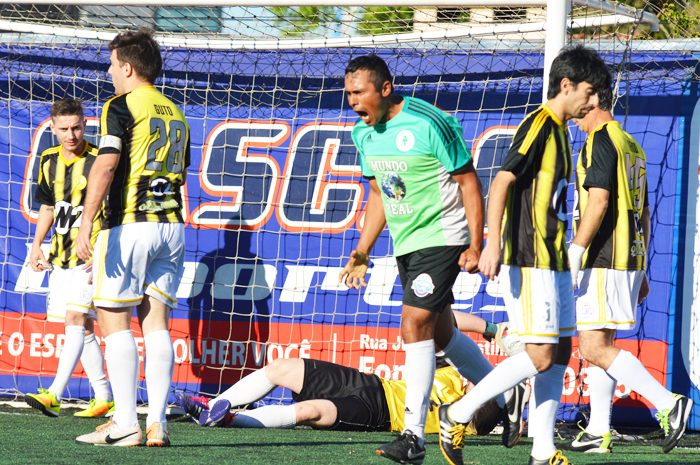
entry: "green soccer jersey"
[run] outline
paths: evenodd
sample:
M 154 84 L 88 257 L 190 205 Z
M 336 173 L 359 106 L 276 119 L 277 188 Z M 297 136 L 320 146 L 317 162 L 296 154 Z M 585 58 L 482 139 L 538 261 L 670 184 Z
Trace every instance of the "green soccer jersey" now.
M 363 177 L 376 179 L 381 191 L 386 218 L 394 244 L 395 255 L 400 256 L 427 247 L 467 245 L 470 239 L 460 187 L 450 174 L 463 173 L 473 158 L 464 140 L 462 129 L 455 117 L 419 99 L 404 96 L 404 103 L 401 112 L 389 121 L 370 127 L 359 119 L 352 132 L 353 140 L 359 152 Z

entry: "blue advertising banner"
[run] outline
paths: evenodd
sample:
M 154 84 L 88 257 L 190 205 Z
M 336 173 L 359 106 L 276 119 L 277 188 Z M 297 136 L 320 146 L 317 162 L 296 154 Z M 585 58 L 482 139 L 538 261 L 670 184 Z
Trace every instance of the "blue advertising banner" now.
M 177 361 L 172 387 L 215 394 L 251 371 L 279 357 L 313 357 L 336 362 L 394 379 L 401 379 L 404 359 L 399 332 L 402 291 L 387 229 L 374 247 L 367 287 L 359 292 L 338 284 L 338 274 L 360 236 L 368 191 L 350 135 L 356 116 L 346 103 L 343 88 L 344 68 L 350 57 L 367 52 L 358 50 L 272 51 L 197 51 L 173 49 L 165 51 L 165 69 L 156 86 L 183 109 L 191 128 L 192 154 L 183 208 L 186 225 L 187 254 L 183 278 L 172 315 L 171 330 Z M 52 47 L 3 46 L 0 80 L 0 285 L 0 392 L 32 391 L 54 375 L 62 342 L 62 325 L 45 321 L 47 277 L 25 265 L 38 211 L 34 198 L 41 152 L 56 143 L 50 131 L 50 105 L 56 98 L 77 97 L 84 101 L 91 142 L 98 140 L 100 107 L 114 95 L 107 70 L 109 51 L 85 45 L 65 56 Z M 691 55 L 636 52 L 630 55 L 607 54 L 606 60 L 622 72 L 615 117 L 645 150 L 653 231 L 649 259 L 650 297 L 639 309 L 637 328 L 619 333 L 620 345 L 638 356 L 657 379 L 666 385 L 674 333 L 678 258 L 686 250 L 678 239 L 686 227 L 679 219 L 688 192 L 684 172 L 688 151 L 683 128 L 693 125 L 687 99 L 698 99 L 687 91 L 686 71 L 698 62 Z M 396 92 L 424 99 L 458 117 L 486 193 L 520 121 L 541 102 L 542 58 L 539 52 L 491 52 L 379 49 L 395 76 Z M 497 323 L 506 319 L 499 284 L 462 272 L 455 287 L 455 310 L 470 312 Z M 619 422 L 652 421 L 651 404 L 620 385 L 616 402 Z M 586 403 L 585 371 L 575 353 L 568 371 L 563 400 L 568 404 Z M 89 386 L 80 368 L 69 385 L 71 397 L 89 397 Z M 493 364 L 505 357 L 495 345 L 473 335 Z M 570 129 L 575 154 L 586 138 L 573 124 Z M 568 212 L 574 203 L 573 183 L 568 192 Z

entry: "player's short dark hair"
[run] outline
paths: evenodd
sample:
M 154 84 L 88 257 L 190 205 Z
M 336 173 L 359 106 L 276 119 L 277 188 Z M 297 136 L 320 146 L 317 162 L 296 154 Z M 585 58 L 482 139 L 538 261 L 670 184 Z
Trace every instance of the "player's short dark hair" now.
M 54 102 L 51 108 L 51 118 L 53 119 L 59 116 L 67 116 L 78 115 L 82 119 L 84 118 L 84 114 L 82 104 L 80 100 L 69 98 L 67 98 Z
M 380 91 L 385 81 L 392 83 L 392 76 L 386 63 L 384 60 L 375 54 L 371 54 L 353 58 L 348 64 L 345 70 L 345 75 L 354 73 L 360 70 L 365 70 L 369 71 L 370 79 L 374 85 L 376 90 Z M 393 90 L 393 83 L 392 85 L 392 92 Z
M 604 88 L 611 86 L 611 79 L 609 71 L 605 63 L 600 57 L 597 52 L 582 45 L 576 45 L 562 49 L 556 58 L 553 60 L 550 71 L 547 98 L 554 98 L 561 92 L 561 79 L 568 78 L 572 83 L 575 86 L 584 81 L 590 84 L 594 89 L 597 92 Z
M 606 87 L 599 90 L 597 95 L 599 100 L 597 105 L 600 110 L 607 111 L 611 111 L 613 107 L 613 95 L 611 87 Z
M 117 50 L 117 58 L 120 64 L 130 63 L 137 75 L 153 84 L 162 71 L 162 59 L 159 45 L 153 38 L 154 31 L 149 28 L 143 28 L 138 31 L 131 31 L 119 34 L 108 45 L 110 51 Z

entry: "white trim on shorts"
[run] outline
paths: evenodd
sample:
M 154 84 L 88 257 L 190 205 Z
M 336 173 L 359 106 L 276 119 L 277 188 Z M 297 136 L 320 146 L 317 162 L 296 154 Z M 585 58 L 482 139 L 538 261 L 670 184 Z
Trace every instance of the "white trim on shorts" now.
M 176 293 L 182 276 L 184 263 L 184 225 L 179 223 L 139 222 L 118 226 L 100 232 L 95 248 L 95 262 L 96 278 L 94 303 L 99 307 L 110 308 L 132 307 L 140 304 L 144 295 L 148 295 L 172 308 L 177 304 Z
M 636 321 L 637 299 L 645 273 L 644 271 L 628 271 L 603 268 L 591 268 L 580 271 L 578 278 L 579 293 L 576 303 L 576 313 L 577 329 L 581 331 L 603 329 L 630 330 L 636 328 Z
M 509 332 L 516 333 L 522 343 L 542 343 L 557 344 L 560 337 L 572 337 L 575 331 L 575 319 L 573 290 L 570 271 L 558 271 L 536 268 L 502 265 L 499 275 L 501 289 L 509 319 Z
M 72 268 L 64 268 L 54 267 L 49 275 L 49 292 L 47 296 L 47 321 L 54 322 L 65 322 L 66 312 L 68 310 L 86 314 L 89 318 L 96 319 L 96 315 L 95 308 L 92 301 L 93 291 L 93 286 L 87 283 L 91 272 L 91 269 L 83 270 L 83 265 L 79 265 Z

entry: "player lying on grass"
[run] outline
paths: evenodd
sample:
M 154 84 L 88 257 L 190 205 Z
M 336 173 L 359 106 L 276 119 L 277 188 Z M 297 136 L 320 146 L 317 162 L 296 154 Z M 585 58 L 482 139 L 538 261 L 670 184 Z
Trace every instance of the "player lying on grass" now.
M 88 283 L 90 269 L 84 269 L 85 262 L 77 257 L 74 238 L 80 227 L 88 177 L 98 152 L 97 147 L 84 140 L 86 124 L 81 103 L 73 99 L 64 99 L 53 103 L 51 110 L 51 129 L 59 144 L 44 151 L 41 156 L 39 180 L 34 200 L 41 205 L 29 261 L 34 272 L 49 270 L 49 294 L 47 300 L 47 320 L 65 323 L 65 341 L 54 380 L 48 389 L 39 388 L 37 393 L 28 393 L 25 397 L 26 403 L 50 417 L 56 417 L 60 414 L 61 397 L 79 361 L 81 361 L 95 394 L 87 409 L 79 411 L 75 416 L 86 417 L 102 416 L 115 409 L 106 376 L 102 351 L 94 335 L 94 322 L 96 315 L 92 300 L 92 285 Z M 41 247 L 53 224 L 55 228 L 47 261 Z M 96 215 L 94 233 L 89 240 L 94 244 L 101 224 L 101 215 Z
M 179 392 L 175 394 L 179 405 L 202 426 L 220 426 L 254 428 L 290 428 L 300 424 L 315 428 L 348 431 L 388 431 L 401 432 L 404 426 L 402 413 L 405 407 L 406 381 L 389 381 L 372 374 L 361 374 L 359 370 L 317 360 L 303 359 L 277 359 L 267 366 L 245 377 L 217 398 L 193 397 Z M 431 393 L 431 405 L 427 418 L 426 433 L 439 433 L 437 406 L 461 398 L 472 386 L 442 361 L 442 367 L 437 369 Z M 488 434 L 501 419 L 501 407 L 494 401 L 484 405 L 473 417 L 466 430 L 467 435 Z M 293 391 L 294 405 L 273 405 L 246 411 L 231 412 L 231 409 L 253 403 L 267 396 L 279 385 Z M 516 352 L 524 348 L 516 341 L 510 341 L 507 335 L 501 339 L 506 347 Z M 518 386 L 522 400 L 521 412 L 529 396 L 529 386 Z M 477 317 L 461 314 L 478 326 L 484 321 Z M 499 329 L 503 332 L 504 324 Z

